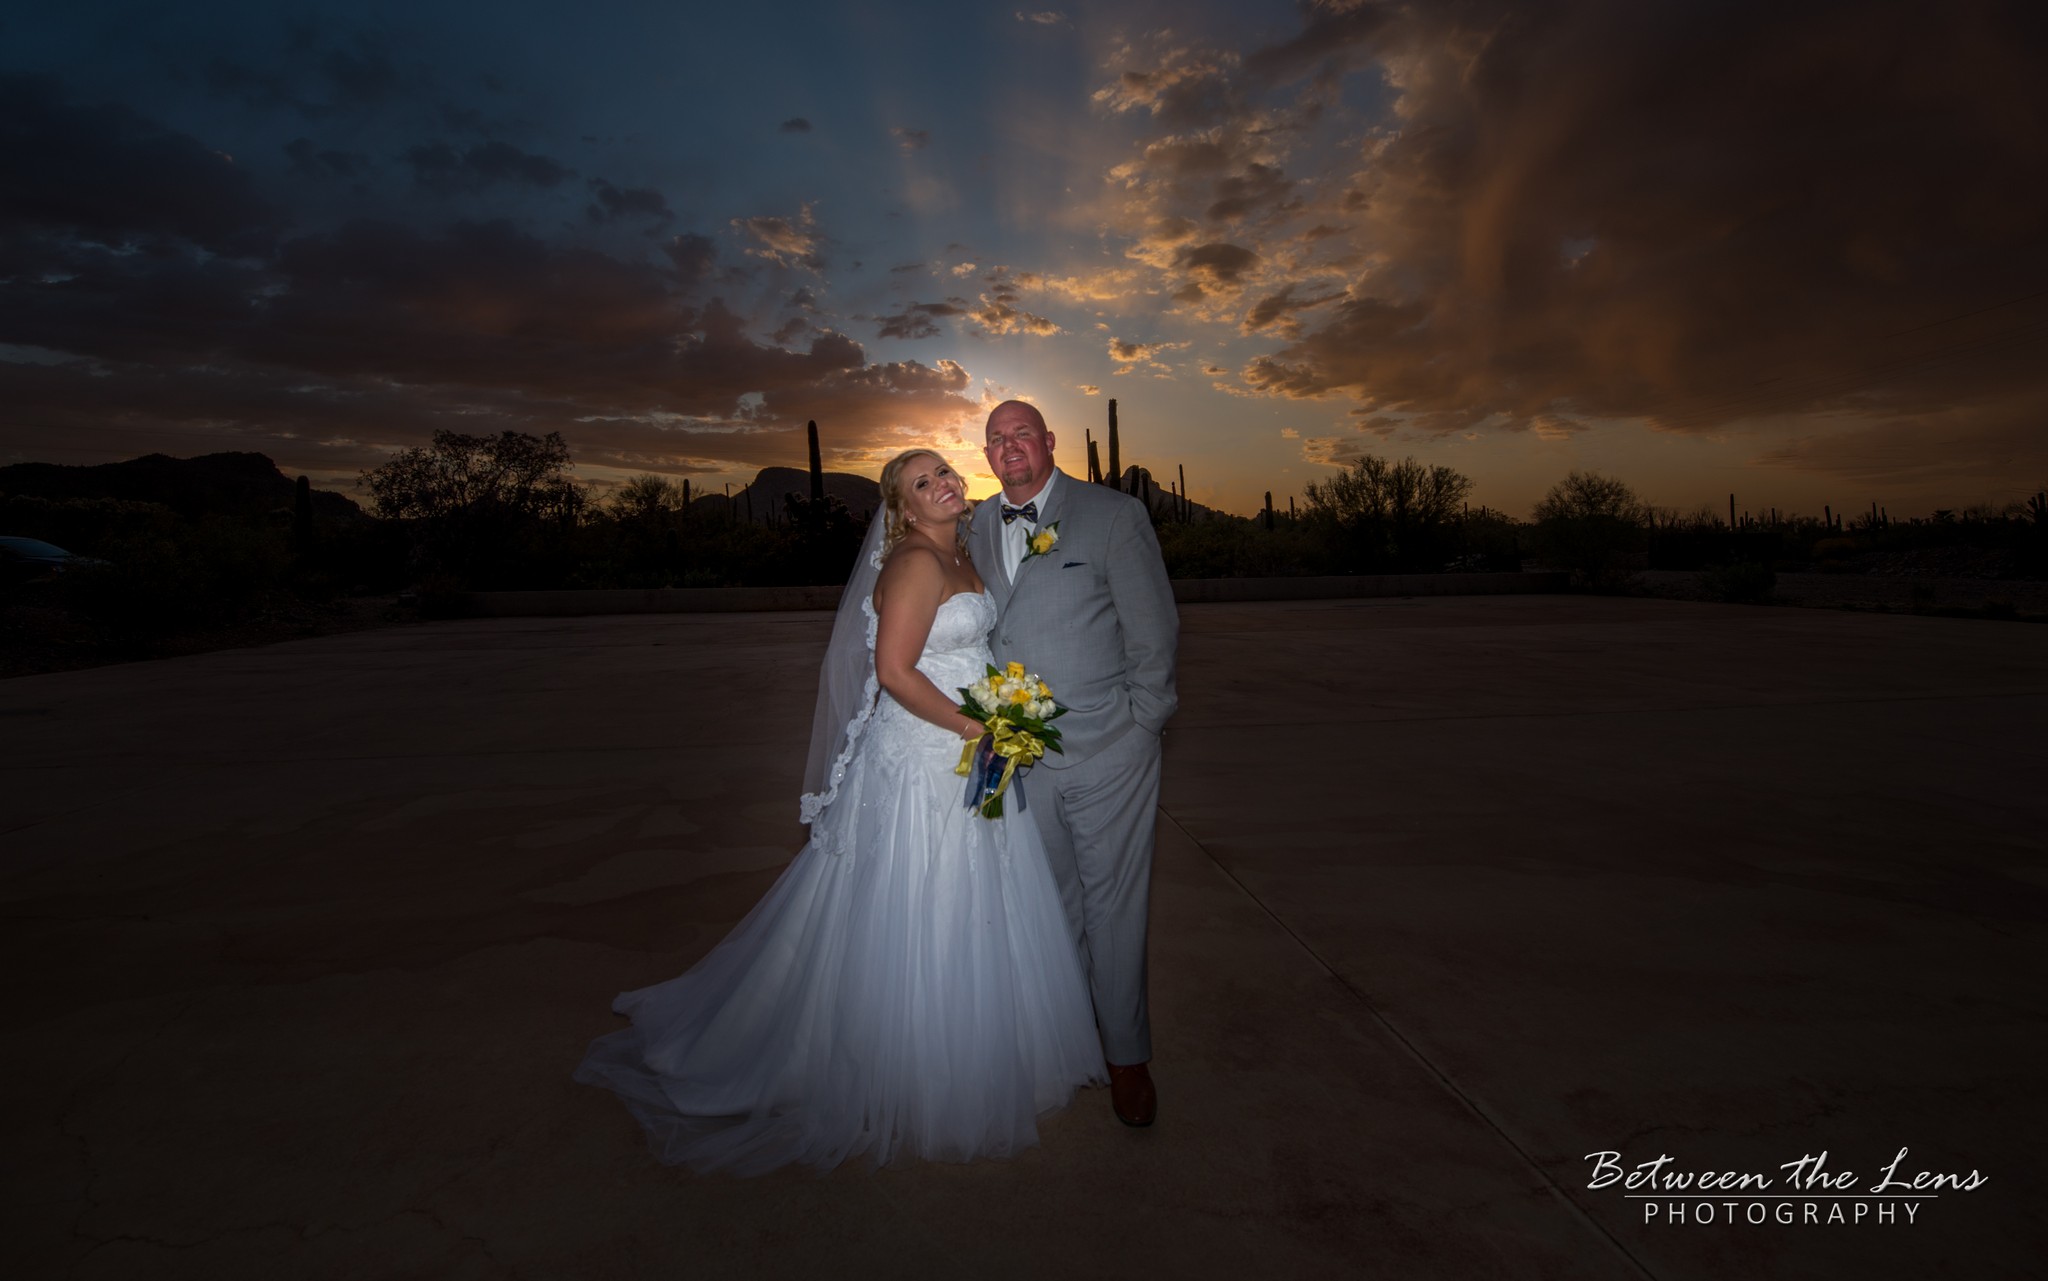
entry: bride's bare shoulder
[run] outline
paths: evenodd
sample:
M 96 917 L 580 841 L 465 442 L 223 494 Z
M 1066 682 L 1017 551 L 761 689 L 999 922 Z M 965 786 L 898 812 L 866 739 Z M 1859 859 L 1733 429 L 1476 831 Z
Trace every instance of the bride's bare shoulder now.
M 876 607 L 881 608 L 884 596 L 903 595 L 914 597 L 943 595 L 945 583 L 944 563 L 935 549 L 915 543 L 904 543 L 891 550 L 885 559 L 877 579 L 875 591 Z
M 892 549 L 885 558 L 880 572 L 881 576 L 898 578 L 931 576 L 943 579 L 944 563 L 937 550 L 926 545 L 906 542 Z

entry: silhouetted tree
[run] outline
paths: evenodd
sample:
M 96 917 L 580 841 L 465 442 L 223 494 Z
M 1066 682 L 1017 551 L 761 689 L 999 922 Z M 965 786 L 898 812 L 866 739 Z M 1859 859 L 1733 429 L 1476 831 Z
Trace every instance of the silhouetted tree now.
M 539 437 L 510 430 L 495 436 L 475 436 L 437 430 L 430 445 L 405 450 L 384 464 L 363 473 L 360 482 L 370 492 L 377 514 L 389 518 L 426 518 L 473 515 L 496 509 L 533 517 L 574 520 L 586 506 L 585 493 L 570 475 L 570 451 L 558 432 Z
M 682 511 L 686 501 L 684 485 L 655 474 L 642 474 L 631 478 L 612 493 L 607 504 L 614 515 L 622 519 L 658 520 L 669 514 Z
M 1458 519 L 1473 481 L 1448 466 L 1423 464 L 1410 457 L 1397 463 L 1371 454 L 1355 459 L 1350 468 L 1305 487 L 1303 521 L 1333 543 L 1352 572 L 1372 570 L 1436 571 L 1455 555 Z
M 1625 482 L 1593 472 L 1574 471 L 1551 488 L 1533 510 L 1537 542 L 1546 559 L 1572 573 L 1581 586 L 1612 587 L 1626 579 L 1635 556 L 1646 548 L 1650 509 Z
M 573 556 L 571 537 L 588 504 L 584 490 L 571 476 L 569 450 L 558 432 L 539 437 L 508 430 L 496 436 L 475 436 L 439 431 L 428 446 L 409 449 L 361 477 L 379 515 L 412 522 L 416 579 L 480 589 L 552 586 L 563 580 Z

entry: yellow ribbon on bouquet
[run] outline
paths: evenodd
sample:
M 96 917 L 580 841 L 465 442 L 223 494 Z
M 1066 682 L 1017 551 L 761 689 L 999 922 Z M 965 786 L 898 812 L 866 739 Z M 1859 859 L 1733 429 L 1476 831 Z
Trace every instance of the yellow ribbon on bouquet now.
M 982 800 L 984 806 L 1003 797 L 1019 766 L 1029 766 L 1043 757 L 1046 751 L 1044 742 L 1036 735 L 1013 724 L 999 715 L 986 721 L 986 727 L 993 739 L 989 749 L 1006 760 L 1000 781 L 993 793 Z M 972 773 L 974 756 L 981 740 L 966 743 L 955 774 L 967 778 Z

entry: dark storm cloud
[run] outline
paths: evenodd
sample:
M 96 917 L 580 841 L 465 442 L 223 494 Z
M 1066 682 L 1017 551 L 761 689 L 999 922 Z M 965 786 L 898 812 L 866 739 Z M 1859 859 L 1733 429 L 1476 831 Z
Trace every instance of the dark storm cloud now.
M 53 365 L 0 362 L 0 395 L 22 435 L 32 432 L 35 451 L 12 456 L 60 462 L 130 457 L 159 452 L 182 456 L 233 450 L 262 452 L 319 471 L 355 471 L 384 460 L 378 442 L 425 440 L 436 427 L 456 427 L 442 406 L 387 384 L 370 381 L 311 385 L 301 372 L 240 368 L 225 370 L 148 364 L 114 367 L 90 360 Z M 530 407 L 506 403 L 493 409 L 510 426 L 523 420 Z
M 714 290 L 728 281 L 746 288 L 709 237 L 689 231 L 623 254 L 578 243 L 577 223 L 555 219 L 545 234 L 501 218 L 423 225 L 393 217 L 292 225 L 246 170 L 204 143 L 119 106 L 77 107 L 47 81 L 12 77 L 0 87 L 0 343 L 39 350 L 35 362 L 0 359 L 0 402 L 7 403 L 10 457 L 116 456 L 157 450 L 260 449 L 295 467 L 349 470 L 439 428 L 562 430 L 583 460 L 688 456 L 696 464 L 795 462 L 804 447 L 776 406 L 834 423 L 835 448 L 865 448 L 857 432 L 932 431 L 973 411 L 957 366 L 870 363 L 861 344 L 815 320 L 765 341 Z M 405 156 L 419 185 L 436 191 L 553 190 L 573 210 L 568 168 L 509 144 L 488 142 L 465 148 L 432 143 Z M 268 154 L 270 179 L 286 191 L 310 177 L 371 181 L 377 172 L 364 156 L 301 137 Z M 660 192 L 589 179 L 591 218 L 665 224 L 674 216 Z M 770 251 L 816 267 L 822 235 L 804 214 L 743 224 Z
M 966 370 L 954 361 L 942 359 L 931 367 L 917 361 L 849 364 L 809 385 L 782 385 L 764 394 L 763 410 L 793 424 L 811 419 L 833 426 L 835 440 L 850 451 L 865 442 L 883 441 L 907 426 L 924 431 L 978 412 L 980 406 L 966 395 L 972 380 Z
M 509 143 L 493 141 L 459 150 L 440 142 L 411 146 L 402 158 L 412 167 L 417 185 L 437 194 L 474 192 L 499 183 L 524 184 L 550 190 L 574 173 L 546 156 L 529 153 Z
M 1226 242 L 1212 242 L 1182 248 L 1175 254 L 1175 265 L 1199 284 L 1210 288 L 1235 289 L 1258 261 L 1259 254 L 1242 246 Z
M 2036 489 L 2048 481 L 2048 433 L 2041 428 L 2048 419 L 2048 387 L 1978 410 L 1960 408 L 1903 415 L 1853 433 L 1816 433 L 1801 435 L 1764 452 L 1758 460 L 1764 464 L 1849 478 L 1878 486 L 1935 484 L 1951 493 L 1967 494 L 1991 475 Z
M 1215 320 L 1225 286 L 1257 291 L 1239 326 L 1291 339 L 1244 368 L 1246 385 L 1281 397 L 1347 396 L 1378 421 L 1446 430 L 1638 416 L 1666 429 L 1712 431 L 1743 421 L 1784 438 L 1809 414 L 1948 424 L 1947 429 L 1868 436 L 1894 467 L 1902 441 L 1922 440 L 1929 465 L 1968 434 L 1952 415 L 1977 411 L 1985 429 L 2015 437 L 2045 379 L 2037 339 L 2048 323 L 2048 38 L 2034 9 L 2013 3 L 1677 3 L 1648 6 L 1577 0 L 1411 5 L 1332 1 L 1305 5 L 1300 35 L 1237 60 L 1179 40 L 1101 90 L 1098 105 L 1160 122 L 1113 176 L 1135 259 L 1159 270 L 1178 301 Z M 1342 156 L 1301 142 L 1344 75 L 1391 105 Z M 1765 456 L 1780 465 L 1848 465 L 1857 437 L 1834 430 Z
M 1157 64 L 1145 69 L 1125 69 L 1114 84 L 1097 92 L 1095 101 L 1117 111 L 1143 110 L 1162 127 L 1194 133 L 1245 115 L 1250 110 L 1243 89 L 1236 78 L 1238 59 L 1228 52 L 1200 53 L 1169 41 L 1170 52 Z
M 349 104 L 366 104 L 382 101 L 398 90 L 400 77 L 381 41 L 373 36 L 361 36 L 349 46 L 329 48 L 319 58 L 320 69 L 338 101 Z
M 1293 208 L 1288 199 L 1292 185 L 1282 170 L 1274 165 L 1250 162 L 1239 172 L 1225 174 L 1216 180 L 1213 189 L 1216 199 L 1203 213 L 1210 222 L 1235 222 L 1267 212 L 1287 213 Z
M 1241 330 L 1248 334 L 1274 329 L 1289 337 L 1297 337 L 1303 328 L 1298 313 L 1318 307 L 1343 296 L 1336 292 L 1306 293 L 1301 297 L 1296 296 L 1297 285 L 1289 284 L 1277 292 L 1260 299 L 1248 309 L 1241 323 Z
M 1351 67 L 1362 46 L 1369 46 L 1400 17 L 1401 7 L 1340 0 L 1324 0 L 1303 5 L 1304 29 L 1290 40 L 1257 51 L 1245 60 L 1246 71 L 1258 79 L 1288 81 L 1311 72 L 1330 74 Z
M 83 106 L 71 103 L 53 81 L 34 77 L 0 76 L 0 226 L 9 236 L 51 236 L 116 245 L 140 241 L 181 240 L 220 253 L 244 253 L 265 244 L 282 222 L 279 211 L 260 197 L 250 175 L 231 158 L 184 134 L 169 130 L 122 106 Z
M 662 193 L 652 188 L 619 188 L 602 179 L 590 179 L 589 184 L 594 200 L 587 210 L 587 216 L 594 222 L 606 222 L 624 219 L 641 219 L 661 223 L 672 222 L 674 215 Z
M 968 332 L 989 338 L 1018 334 L 1043 337 L 1062 333 L 1060 325 L 1048 318 L 1028 311 L 1019 305 L 1022 283 L 1006 266 L 998 266 L 983 276 L 986 289 L 974 303 L 956 296 L 943 303 L 911 305 L 895 316 L 882 318 L 882 336 L 920 338 L 934 336 L 939 330 L 932 317 L 963 315 L 973 327 Z M 1041 278 L 1031 274 L 1029 279 L 1035 282 Z
M 1550 411 L 1646 416 L 1668 427 L 1709 429 L 1734 418 L 1848 408 L 1889 414 L 2000 394 L 2039 376 L 2031 350 L 2000 347 L 2000 331 L 2039 319 L 2028 307 L 1945 333 L 1952 319 L 2048 280 L 2048 174 L 2041 163 L 2048 106 L 2038 74 L 2039 28 L 2005 5 L 1956 5 L 1937 23 L 1912 5 L 1667 6 L 1653 22 L 1637 11 L 1592 5 L 1405 10 L 1399 20 L 1348 27 L 1409 67 L 1400 131 L 1377 142 L 1355 178 L 1356 235 L 1405 269 L 1359 287 L 1327 324 L 1252 369 L 1254 384 L 1295 396 L 1345 391 L 1456 423 L 1503 413 L 1520 419 Z M 1927 363 L 1945 345 L 1970 360 Z
M 715 243 L 707 237 L 693 233 L 686 233 L 672 238 L 664 249 L 679 282 L 686 288 L 696 285 L 707 278 L 716 264 L 717 252 Z
M 220 55 L 208 60 L 200 77 L 214 94 L 236 99 L 257 110 L 290 109 L 311 120 L 325 117 L 341 111 L 376 106 L 403 92 L 403 78 L 393 61 L 384 38 L 364 32 L 343 43 L 324 43 L 314 27 L 298 26 L 274 66 L 255 66 Z
M 66 367 L 0 362 L 0 392 L 12 389 L 13 424 L 47 439 L 164 427 L 166 441 L 242 433 L 252 438 L 412 443 L 435 425 L 471 431 L 480 420 L 531 430 L 562 430 L 578 449 L 685 450 L 700 458 L 788 462 L 800 454 L 775 406 L 801 404 L 807 416 L 833 420 L 844 447 L 857 447 L 856 428 L 931 427 L 972 409 L 954 380 L 916 363 L 870 366 L 861 345 L 842 335 L 816 331 L 803 351 L 763 344 L 719 298 L 695 303 L 675 272 L 546 242 L 504 223 L 461 223 L 436 234 L 384 223 L 355 222 L 329 233 L 292 239 L 265 270 L 174 260 L 143 276 L 124 266 L 33 290 L 9 289 L 12 305 L 0 312 L 0 342 L 37 343 L 87 357 Z M 748 416 L 745 443 L 728 430 L 662 426 L 678 417 L 722 422 Z M 750 416 L 741 407 L 750 394 L 766 397 L 764 409 Z
M 395 224 L 361 221 L 285 243 L 275 265 L 276 292 L 261 308 L 241 349 L 257 361 L 334 374 L 381 374 L 411 383 L 460 382 L 520 388 L 555 396 L 601 395 L 615 384 L 626 396 L 642 395 L 662 364 L 656 352 L 694 315 L 667 271 L 590 250 L 552 244 L 503 221 L 458 223 L 434 234 Z
M 956 299 L 947 302 L 911 304 L 896 314 L 878 317 L 878 336 L 883 338 L 922 339 L 937 336 L 942 330 L 936 322 L 938 318 L 967 314 L 970 309 L 964 300 Z
M 363 153 L 319 148 L 310 139 L 301 137 L 287 144 L 284 149 L 291 162 L 292 172 L 309 177 L 335 177 L 349 179 L 360 177 L 370 169 L 369 158 Z
M 87 249 L 74 251 L 62 272 L 10 283 L 0 317 L 0 341 L 33 344 L 118 362 L 250 363 L 334 376 L 381 376 L 411 383 L 464 382 L 545 390 L 550 394 L 601 394 L 615 378 L 628 380 L 621 394 L 640 395 L 666 365 L 657 355 L 697 319 L 677 277 L 665 267 L 547 243 L 504 222 L 460 223 L 436 233 L 391 223 L 355 221 L 330 231 L 288 239 L 268 262 L 184 254 L 125 255 Z

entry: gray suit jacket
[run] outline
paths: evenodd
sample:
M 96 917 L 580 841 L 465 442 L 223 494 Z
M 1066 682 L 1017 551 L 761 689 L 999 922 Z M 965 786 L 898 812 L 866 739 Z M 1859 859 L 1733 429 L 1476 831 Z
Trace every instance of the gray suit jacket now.
M 1156 736 L 1177 708 L 1175 677 L 1178 617 L 1157 539 L 1144 506 L 1136 498 L 1062 474 L 1039 524 L 1040 531 L 1058 522 L 1058 543 L 1049 554 L 1025 560 L 1011 579 L 1001 567 L 1001 492 L 978 505 L 969 536 L 973 559 L 999 610 L 991 646 L 999 663 L 1016 660 L 1044 678 L 1068 713 L 1058 720 L 1065 754 L 1048 754 L 1041 763 L 1054 770 L 1080 764 L 1136 726 Z

